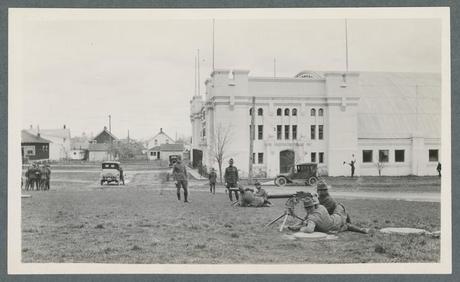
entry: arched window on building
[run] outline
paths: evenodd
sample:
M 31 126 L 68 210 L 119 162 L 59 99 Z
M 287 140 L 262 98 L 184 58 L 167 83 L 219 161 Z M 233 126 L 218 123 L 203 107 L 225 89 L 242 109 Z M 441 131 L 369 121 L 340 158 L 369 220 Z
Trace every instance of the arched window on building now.
M 316 111 L 313 107 L 311 110 L 311 116 L 316 116 Z
M 262 108 L 258 108 L 258 116 L 263 116 L 263 109 Z
M 249 110 L 249 115 L 252 116 L 252 108 L 253 110 L 252 106 Z
M 323 110 L 321 107 L 318 111 L 318 116 L 323 116 Z
M 292 110 L 292 116 L 297 116 L 297 109 L 295 108 L 293 109 Z
M 282 110 L 283 109 L 279 108 L 277 110 L 277 116 L 281 116 L 282 114 Z
M 284 110 L 284 114 L 285 116 L 289 116 L 290 114 L 290 112 L 289 108 L 287 108 Z

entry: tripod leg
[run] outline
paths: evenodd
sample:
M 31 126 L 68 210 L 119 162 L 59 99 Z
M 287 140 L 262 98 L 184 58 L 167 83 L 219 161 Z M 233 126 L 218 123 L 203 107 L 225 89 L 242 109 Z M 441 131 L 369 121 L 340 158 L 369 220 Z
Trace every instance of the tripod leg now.
M 286 214 L 282 224 L 280 227 L 280 232 L 282 232 L 286 223 L 287 219 L 289 215 L 287 214 Z
M 280 219 L 287 214 L 284 213 L 282 214 L 278 217 L 274 219 L 270 222 L 263 227 L 267 227 L 271 225 Z

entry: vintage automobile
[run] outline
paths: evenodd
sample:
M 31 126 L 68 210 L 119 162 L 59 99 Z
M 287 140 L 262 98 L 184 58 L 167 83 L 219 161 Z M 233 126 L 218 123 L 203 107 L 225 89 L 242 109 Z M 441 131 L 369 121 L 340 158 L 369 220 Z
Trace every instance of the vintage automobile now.
M 285 186 L 286 184 L 290 184 L 313 185 L 317 182 L 318 178 L 317 163 L 302 163 L 295 166 L 296 167 L 292 167 L 290 172 L 280 174 L 276 177 L 274 182 L 276 186 Z
M 179 155 L 170 155 L 169 158 L 169 167 L 172 167 L 177 160 L 181 160 L 181 156 Z
M 124 178 L 123 171 L 121 167 L 120 162 L 116 161 L 106 161 L 102 163 L 102 167 L 100 184 L 102 185 L 105 183 L 107 184 L 114 183 L 118 185 L 123 184 L 124 186 Z

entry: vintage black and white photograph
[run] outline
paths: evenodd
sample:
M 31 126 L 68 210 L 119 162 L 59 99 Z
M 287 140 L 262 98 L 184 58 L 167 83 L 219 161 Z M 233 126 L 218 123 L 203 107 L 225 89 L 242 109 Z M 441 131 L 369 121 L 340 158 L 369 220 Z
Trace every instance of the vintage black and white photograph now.
M 352 9 L 171 9 L 9 9 L 9 198 L 8 265 L 10 273 L 451 273 L 450 92 L 449 8 Z

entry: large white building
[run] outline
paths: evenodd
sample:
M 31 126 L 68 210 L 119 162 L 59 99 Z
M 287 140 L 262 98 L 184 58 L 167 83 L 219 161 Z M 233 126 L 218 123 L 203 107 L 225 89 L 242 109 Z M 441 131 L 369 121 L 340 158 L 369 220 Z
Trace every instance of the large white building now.
M 192 162 L 216 168 L 215 149 L 222 137 L 229 134 L 229 142 L 224 147 L 225 165 L 230 157 L 234 158 L 236 165 L 243 175 L 247 175 L 249 164 L 249 152 L 252 97 L 255 97 L 255 112 L 254 169 L 255 177 L 273 177 L 288 170 L 294 163 L 307 162 L 317 162 L 321 172 L 330 176 L 350 175 L 350 167 L 343 162 L 349 162 L 355 155 L 357 175 L 378 175 L 378 166 L 383 167 L 381 175 L 437 175 L 436 166 L 440 160 L 441 130 L 441 74 L 426 73 L 317 72 L 305 71 L 289 78 L 267 77 L 250 77 L 247 70 L 214 70 L 206 81 L 206 97 L 194 96 L 191 102 L 192 144 Z

